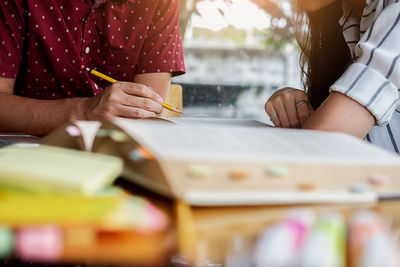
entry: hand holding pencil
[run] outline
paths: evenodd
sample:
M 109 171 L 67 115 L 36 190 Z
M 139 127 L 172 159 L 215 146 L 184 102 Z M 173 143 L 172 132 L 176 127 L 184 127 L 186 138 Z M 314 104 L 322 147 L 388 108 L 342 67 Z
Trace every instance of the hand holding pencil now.
M 83 65 L 82 64 L 81 69 L 86 71 L 93 75 L 94 75 L 103 79 L 111 83 L 113 83 L 118 82 L 118 81 L 106 75 L 95 70 L 90 68 Z M 163 102 L 162 105 L 165 108 L 171 111 L 178 113 L 183 113 L 174 107 L 168 104 Z
M 115 117 L 136 118 L 142 118 L 159 116 L 161 113 L 164 107 L 170 110 L 178 112 L 175 108 L 163 102 L 163 99 L 149 87 L 143 84 L 127 82 L 121 82 L 89 68 L 82 66 L 81 69 L 85 70 L 92 74 L 97 76 L 112 83 L 102 93 L 87 100 L 87 119 L 92 120 L 110 120 Z

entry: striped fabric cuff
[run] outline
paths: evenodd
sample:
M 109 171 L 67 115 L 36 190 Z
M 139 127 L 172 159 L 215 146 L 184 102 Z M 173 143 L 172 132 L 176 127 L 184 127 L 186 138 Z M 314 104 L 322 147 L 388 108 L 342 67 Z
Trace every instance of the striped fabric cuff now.
M 341 77 L 341 78 L 334 83 L 331 88 L 331 91 L 336 91 L 346 95 L 359 103 L 368 109 L 375 117 L 377 125 L 382 126 L 386 124 L 391 120 L 393 113 L 399 105 L 399 96 L 397 88 L 383 75 L 372 68 L 360 63 L 352 63 Z

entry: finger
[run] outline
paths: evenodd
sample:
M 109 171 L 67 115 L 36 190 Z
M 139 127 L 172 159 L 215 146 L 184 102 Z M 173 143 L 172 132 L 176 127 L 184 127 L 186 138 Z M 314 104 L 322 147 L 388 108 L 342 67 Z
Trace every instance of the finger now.
M 286 87 L 281 89 L 277 92 L 277 96 L 279 96 L 287 93 L 291 91 L 298 91 L 299 89 L 294 88 L 290 87 Z
M 123 105 L 132 107 L 136 107 L 152 112 L 159 114 L 163 111 L 163 107 L 160 103 L 156 102 L 149 98 L 133 96 L 131 95 L 127 95 L 129 96 L 125 97 L 122 103 Z
M 120 85 L 123 91 L 127 94 L 152 99 L 152 100 L 161 104 L 163 103 L 163 100 L 161 96 L 155 92 L 150 88 L 143 84 L 124 82 L 120 82 Z
M 272 113 L 274 114 L 273 118 L 271 115 L 270 119 L 272 123 L 273 123 L 275 127 L 281 127 L 281 123 L 279 119 L 279 115 L 277 115 L 277 112 Z
M 278 114 L 273 106 L 271 102 L 267 102 L 265 106 L 265 110 L 267 114 L 270 118 L 271 122 L 273 123 L 275 127 L 281 127 L 281 122 L 280 124 L 279 116 L 274 119 L 271 120 L 271 116 L 274 114 Z
M 283 99 L 284 107 L 285 107 L 289 122 L 291 128 L 300 128 L 300 123 L 297 112 L 296 106 L 296 102 L 294 97 L 287 95 L 288 96 L 283 96 L 284 100 Z
M 281 126 L 281 127 L 286 128 L 290 128 L 290 124 L 286 110 L 283 102 L 281 98 L 277 98 L 274 102 L 274 107 L 278 115 Z
M 307 119 L 310 115 L 309 106 L 308 104 L 297 105 L 297 112 L 298 118 L 300 122 L 301 127 Z
M 310 115 L 315 111 L 313 107 L 309 102 L 308 105 L 309 115 Z
M 141 108 L 128 106 L 122 105 L 121 104 L 118 108 L 117 112 L 116 110 L 116 114 L 118 117 L 129 118 L 135 118 L 133 119 L 142 118 L 155 117 L 156 115 L 154 112 L 148 111 Z

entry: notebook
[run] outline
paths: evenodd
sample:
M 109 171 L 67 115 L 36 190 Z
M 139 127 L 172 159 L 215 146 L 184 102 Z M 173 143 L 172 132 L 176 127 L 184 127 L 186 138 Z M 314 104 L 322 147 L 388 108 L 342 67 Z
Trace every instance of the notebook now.
M 69 194 L 79 194 L 90 195 L 96 193 L 104 187 L 111 184 L 122 172 L 123 162 L 119 158 L 110 156 L 43 145 L 37 146 L 25 146 L 13 145 L 0 149 L 0 186 L 16 188 L 27 191 L 47 193 L 46 192 Z

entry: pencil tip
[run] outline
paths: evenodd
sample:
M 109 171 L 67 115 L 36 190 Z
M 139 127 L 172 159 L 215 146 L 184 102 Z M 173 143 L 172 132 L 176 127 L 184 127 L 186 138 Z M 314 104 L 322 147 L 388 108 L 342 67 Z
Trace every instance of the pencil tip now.
M 174 108 L 174 111 L 178 113 L 182 114 L 184 113 L 176 108 Z

